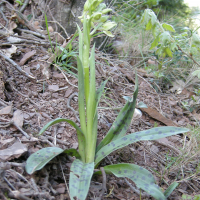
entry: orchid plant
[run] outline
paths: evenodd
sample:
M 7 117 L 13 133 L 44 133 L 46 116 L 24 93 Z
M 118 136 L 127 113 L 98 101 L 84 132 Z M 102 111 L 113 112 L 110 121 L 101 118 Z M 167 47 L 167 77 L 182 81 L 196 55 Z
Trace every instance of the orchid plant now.
M 77 56 L 78 76 L 78 104 L 79 108 L 80 128 L 76 123 L 69 119 L 58 118 L 46 124 L 41 130 L 39 134 L 40 135 L 51 126 L 60 122 L 66 122 L 73 126 L 77 131 L 78 145 L 79 143 L 78 151 L 75 149 L 62 149 L 58 147 L 50 147 L 44 148 L 32 154 L 28 159 L 25 167 L 28 174 L 31 174 L 38 170 L 42 169 L 50 160 L 62 153 L 65 153 L 76 158 L 73 162 L 70 169 L 69 190 L 71 200 L 85 200 L 87 196 L 93 174 L 101 174 L 101 171 L 97 169 L 101 161 L 112 152 L 135 142 L 143 140 L 153 140 L 189 131 L 185 128 L 173 127 L 159 127 L 148 130 L 138 132 L 125 135 L 131 122 L 134 113 L 138 91 L 138 85 L 137 74 L 135 78 L 135 90 L 132 98 L 127 98 L 127 102 L 112 125 L 110 129 L 98 146 L 97 143 L 97 134 L 98 116 L 97 107 L 107 81 L 102 82 L 99 88 L 96 91 L 95 70 L 95 45 L 90 49 L 91 39 L 98 30 L 109 36 L 113 36 L 110 30 L 117 24 L 108 20 L 110 15 L 106 15 L 113 10 L 106 8 L 106 5 L 101 0 L 87 0 L 84 7 L 83 14 L 80 18 L 83 24 L 83 32 L 78 25 L 79 39 L 79 55 Z M 140 188 L 144 190 L 156 199 L 163 200 L 169 195 L 169 192 L 165 193 L 155 184 L 155 180 L 152 174 L 144 168 L 134 164 L 121 163 L 105 166 L 103 168 L 106 173 L 111 173 L 118 177 L 125 177 L 134 181 L 138 188 Z M 95 173 L 93 172 L 96 167 Z

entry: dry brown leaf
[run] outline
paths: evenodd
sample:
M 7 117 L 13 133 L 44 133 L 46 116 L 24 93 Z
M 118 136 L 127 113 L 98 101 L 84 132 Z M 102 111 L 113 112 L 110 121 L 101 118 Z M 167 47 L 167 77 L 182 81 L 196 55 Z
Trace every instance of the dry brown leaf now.
M 25 54 L 22 59 L 21 59 L 19 64 L 22 66 L 23 65 L 27 62 L 27 60 L 34 56 L 36 53 L 36 51 L 34 50 L 32 51 L 31 51 Z
M 23 116 L 23 112 L 21 110 L 17 110 L 14 112 L 13 119 L 14 123 L 17 124 L 21 129 L 23 125 L 23 120 L 24 120 Z
M 9 48 L 7 48 L 2 50 L 4 54 L 5 55 L 10 58 L 12 57 L 12 54 L 15 54 L 17 49 L 17 47 L 13 45 Z
M 6 106 L 8 107 L 4 107 L 4 108 L 0 110 L 0 115 L 11 115 L 12 117 L 12 111 L 13 113 L 12 106 Z
M 176 125 L 172 120 L 168 119 L 162 115 L 157 111 L 149 107 L 147 108 L 140 108 L 141 110 L 145 112 L 153 118 L 159 121 L 168 126 L 176 126 Z
M 13 31 L 13 29 L 17 28 L 17 24 L 13 21 L 10 21 L 9 26 L 8 24 L 8 29 L 11 36 L 14 32 Z
M 12 145 L 14 143 L 15 139 L 13 136 L 12 138 L 11 138 L 4 140 L 0 140 L 0 149 L 2 149 L 6 148 L 10 145 Z
M 26 145 L 23 144 L 17 141 L 17 142 L 13 144 L 13 145 L 6 149 L 2 150 L 0 150 L 0 161 L 6 161 L 16 158 L 20 157 L 20 156 L 26 152 L 27 152 L 27 148 Z

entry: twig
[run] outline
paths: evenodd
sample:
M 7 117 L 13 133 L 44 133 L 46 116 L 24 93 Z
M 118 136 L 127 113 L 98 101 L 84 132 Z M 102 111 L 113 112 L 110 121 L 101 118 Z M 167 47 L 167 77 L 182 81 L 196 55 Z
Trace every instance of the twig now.
M 8 20 L 1 9 L 0 7 L 0 12 L 3 18 L 6 22 L 5 28 L 6 26 L 7 28 L 8 22 Z
M 12 190 L 16 190 L 14 186 L 10 183 L 6 177 L 4 177 L 4 180 Z
M 13 60 L 6 56 L 0 53 L 1 58 L 2 57 L 13 65 L 19 72 L 23 74 L 27 77 L 31 79 L 37 80 L 36 79 L 36 78 L 28 74 L 28 73 L 21 69 L 22 68 L 13 61 Z
M 77 115 L 78 112 L 74 110 L 75 109 L 71 107 L 70 104 L 71 101 L 74 96 L 78 96 L 78 94 L 79 93 L 75 92 L 73 94 L 69 96 L 67 103 L 67 107 L 72 110 L 75 116 L 79 123 L 80 121 Z
M 67 37 L 69 37 L 69 36 L 65 29 L 59 22 L 55 21 L 48 21 L 48 23 L 57 23 L 62 29 Z M 40 21 L 44 22 L 44 20 L 37 20 Z
M 103 167 L 100 168 L 100 169 L 102 173 L 103 180 L 102 181 L 102 190 L 99 196 L 100 200 L 101 199 L 105 191 L 106 192 L 107 192 L 106 183 L 106 175 L 105 171 Z
M 69 81 L 65 74 L 61 68 L 55 64 L 52 64 L 59 69 L 63 75 L 66 80 L 68 84 L 74 87 L 78 88 L 79 87 L 75 85 L 69 82 Z
M 67 142 L 59 139 L 56 139 L 57 143 L 67 146 L 71 143 L 69 143 Z M 53 141 L 54 139 L 54 137 L 50 136 L 45 136 L 47 139 L 48 137 L 48 139 Z
M 26 98 L 33 104 L 38 108 L 40 107 L 32 100 L 27 96 L 23 94 L 16 89 L 11 82 L 12 81 L 9 81 L 10 85 L 11 85 L 12 89 L 22 96 Z
M 187 56 L 196 64 L 200 67 L 200 64 L 195 60 L 194 59 L 194 58 L 187 53 L 178 45 L 176 46 L 178 46 L 178 50 L 179 50 Z
M 171 145 L 163 142 L 157 141 L 159 140 L 154 140 L 155 142 L 162 145 L 172 149 L 174 151 L 175 151 L 176 154 L 181 155 L 181 151 L 180 151 Z
M 24 135 L 28 140 L 29 138 L 30 140 L 31 136 L 29 136 L 26 132 L 21 129 L 21 127 L 20 127 L 13 121 L 10 122 Z
M 69 190 L 66 179 L 64 175 L 63 168 L 60 160 L 59 158 L 59 162 L 63 176 L 64 180 L 67 190 L 68 194 L 70 194 L 69 191 Z
M 8 122 L 1 122 L 0 124 L 2 125 L 0 127 L 7 127 L 11 125 L 13 125 L 28 139 L 32 138 L 26 133 L 26 132 L 22 130 L 22 128 L 17 125 L 19 124 L 17 124 L 12 120 Z
M 17 30 L 18 30 L 25 33 L 31 34 L 43 39 L 46 39 L 45 35 L 42 34 L 38 32 L 36 32 L 29 30 L 17 28 Z
M 33 200 L 25 196 L 18 191 L 14 190 L 16 191 L 10 191 L 8 195 L 11 199 L 12 198 L 20 200 Z
M 21 8 L 20 9 L 21 14 L 25 9 L 27 5 L 28 5 L 30 0 L 25 0 Z
M 41 141 L 42 142 L 49 144 L 51 147 L 55 147 L 55 145 L 48 140 L 45 138 L 47 137 L 41 136 L 40 135 Z
M 10 105 L 9 104 L 0 98 L 0 104 L 6 107 L 6 106 Z

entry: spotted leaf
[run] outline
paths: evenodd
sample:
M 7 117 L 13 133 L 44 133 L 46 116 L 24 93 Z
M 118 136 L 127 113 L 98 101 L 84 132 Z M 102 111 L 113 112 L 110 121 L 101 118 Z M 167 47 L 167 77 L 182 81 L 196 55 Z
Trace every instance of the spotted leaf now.
M 187 132 L 190 130 L 186 128 L 183 128 L 167 126 L 168 127 L 161 127 L 153 128 L 148 130 L 132 133 L 130 134 L 113 141 L 108 144 L 100 149 L 96 154 L 95 159 L 95 165 L 97 165 L 101 160 L 112 152 L 116 150 L 126 146 L 132 143 L 134 143 L 138 141 L 147 140 L 154 140 L 177 134 Z
M 85 200 L 88 193 L 89 188 L 91 180 L 93 174 L 94 166 L 94 162 L 92 163 L 83 163 L 81 160 L 77 159 L 75 160 L 74 160 L 71 166 L 70 170 L 69 189 L 70 195 L 70 199 L 83 200 Z
M 62 153 L 63 151 L 63 149 L 56 147 L 46 147 L 48 148 L 44 148 L 32 154 L 28 159 L 26 163 L 25 169 L 28 174 L 31 174 L 38 170 L 42 169 L 47 163 L 55 157 Z
M 84 160 L 85 152 L 85 137 L 82 131 L 78 126 L 76 123 L 71 120 L 62 118 L 58 118 L 54 120 L 53 120 L 48 123 L 40 130 L 39 135 L 40 135 L 46 131 L 49 127 L 55 124 L 62 122 L 66 122 L 68 123 L 76 129 L 77 133 L 78 140 L 79 146 L 79 152 L 82 159 Z
M 104 138 L 97 147 L 97 151 L 98 151 L 104 146 L 110 142 L 111 140 L 115 140 L 124 136 L 129 127 L 130 124 L 134 113 L 138 91 L 138 83 L 137 74 L 135 77 L 135 91 L 134 91 L 132 100 L 128 100 L 126 104 L 120 112 L 117 117 L 112 126 Z
M 142 189 L 158 200 L 166 200 L 166 198 L 163 193 L 161 189 L 155 184 L 155 180 L 152 174 L 147 170 L 137 165 L 131 164 L 122 163 L 122 164 L 109 165 L 104 167 L 105 172 L 108 173 L 112 173 L 117 177 L 125 177 L 131 179 L 137 186 L 137 187 Z

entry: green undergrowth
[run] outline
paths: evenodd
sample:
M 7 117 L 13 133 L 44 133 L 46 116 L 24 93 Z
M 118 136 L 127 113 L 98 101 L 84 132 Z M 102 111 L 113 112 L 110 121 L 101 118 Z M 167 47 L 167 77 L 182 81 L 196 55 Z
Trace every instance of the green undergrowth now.
M 166 161 L 166 164 L 165 169 L 161 177 L 165 178 L 163 177 L 169 176 L 176 175 L 174 181 L 178 181 L 179 183 L 184 182 L 191 181 L 198 184 L 200 172 L 200 127 L 191 127 L 192 126 L 189 127 L 191 131 L 187 133 L 184 133 L 184 136 L 182 140 L 182 146 L 178 148 L 179 147 L 175 147 L 179 150 L 180 154 L 178 156 L 176 155 L 171 155 L 167 153 L 165 157 Z

